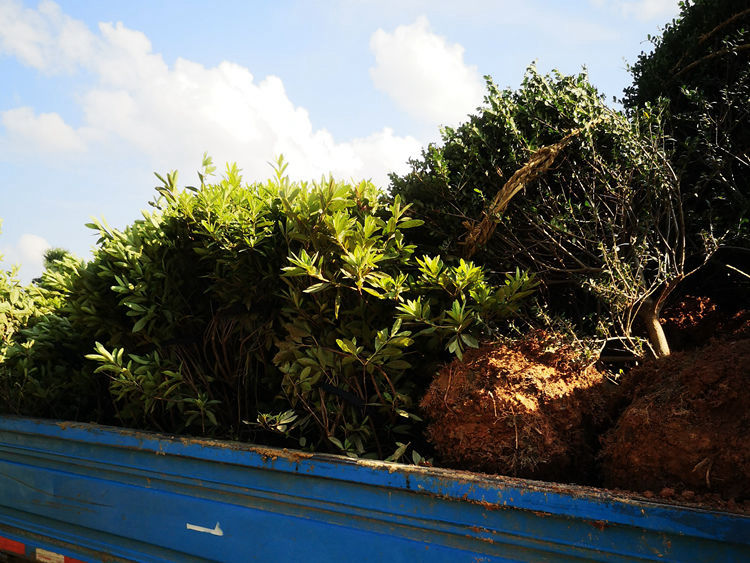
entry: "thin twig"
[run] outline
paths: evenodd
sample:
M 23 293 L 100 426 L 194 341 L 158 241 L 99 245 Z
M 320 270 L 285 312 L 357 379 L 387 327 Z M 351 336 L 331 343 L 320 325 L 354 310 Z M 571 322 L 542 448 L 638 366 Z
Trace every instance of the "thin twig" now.
M 745 277 L 749 278 L 750 280 L 750 274 L 747 273 L 729 264 L 723 264 L 725 267 L 738 273 Z
M 750 44 L 743 44 L 731 49 L 723 49 L 716 51 L 698 59 L 685 67 L 673 75 L 673 78 L 677 78 L 684 73 L 694 68 L 707 60 L 734 52 L 750 49 Z

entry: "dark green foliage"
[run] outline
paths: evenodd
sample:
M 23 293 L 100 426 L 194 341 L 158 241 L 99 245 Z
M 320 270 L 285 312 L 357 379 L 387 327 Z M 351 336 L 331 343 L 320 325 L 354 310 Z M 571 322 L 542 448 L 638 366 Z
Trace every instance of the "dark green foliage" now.
M 16 270 L 8 272 L 0 270 L 0 343 L 4 344 L 10 341 L 14 334 L 28 322 L 30 318 L 37 313 L 37 305 L 32 297 L 22 286 L 16 276 Z
M 466 261 L 451 267 L 418 251 L 405 237 L 406 230 L 419 225 L 398 198 L 386 205 L 371 183 L 352 185 L 326 180 L 318 184 L 292 183 L 284 175 L 281 160 L 276 177 L 264 184 L 243 185 L 237 167 L 229 167 L 219 184 L 204 182 L 213 167 L 207 158 L 199 187 L 178 191 L 174 173 L 164 178 L 153 211 L 120 232 L 99 221 L 91 225 L 101 235 L 92 261 L 84 264 L 64 254 L 52 262 L 33 290 L 44 296 L 46 309 L 38 311 L 39 320 L 16 331 L 0 362 L 2 410 L 60 416 L 176 432 L 187 432 L 386 458 L 407 442 L 421 439 L 414 407 L 432 373 L 428 367 L 451 353 L 458 354 L 491 332 L 491 319 L 513 314 L 535 284 L 518 271 L 496 288 L 486 283 L 483 270 Z M 39 399 L 49 390 L 55 403 Z
M 492 217 L 497 224 L 494 234 L 475 257 L 490 270 L 505 271 L 519 266 L 537 273 L 547 288 L 544 304 L 554 314 L 564 313 L 587 331 L 627 338 L 634 349 L 639 345 L 634 336 L 636 316 L 653 317 L 684 272 L 682 208 L 678 184 L 664 152 L 659 113 L 638 114 L 629 119 L 607 107 L 584 73 L 577 76 L 542 76 L 531 66 L 519 91 L 500 90 L 489 80 L 484 107 L 458 128 L 444 130 L 442 146 L 430 145 L 419 159 L 411 161 L 412 171 L 403 177 L 392 176 L 392 192 L 413 203 L 414 215 L 426 221 L 419 242 L 456 257 L 467 252 L 462 243 L 469 229 L 489 213 L 490 202 L 507 181 L 541 148 L 556 144 L 569 135 L 573 135 L 548 169 L 512 198 L 508 207 L 500 216 Z
M 585 75 L 544 77 L 530 67 L 519 91 L 501 90 L 486 76 L 488 93 L 479 114 L 469 116 L 469 121 L 456 128 L 446 128 L 442 131 L 443 145 L 432 144 L 423 150 L 421 158 L 411 160 L 412 172 L 402 177 L 391 175 L 392 191 L 413 204 L 414 213 L 427 221 L 420 242 L 431 244 L 454 255 L 462 255 L 459 243 L 467 231 L 465 221 L 478 221 L 496 193 L 537 149 L 557 142 L 574 128 L 584 126 L 610 112 Z M 508 263 L 497 265 L 507 269 Z
M 22 411 L 30 415 L 63 418 L 75 418 L 98 411 L 90 380 L 79 371 L 83 361 L 80 351 L 85 343 L 72 328 L 69 319 L 60 312 L 68 292 L 63 283 L 80 267 L 80 262 L 63 251 L 50 260 L 48 269 L 37 285 L 23 287 L 12 272 L 0 271 L 0 402 L 4 411 L 17 412 Z
M 674 141 L 669 147 L 674 167 L 681 180 L 689 236 L 687 244 L 696 249 L 724 244 L 747 244 L 750 239 L 750 73 L 750 5 L 744 0 L 699 0 L 681 3 L 680 15 L 665 27 L 661 35 L 649 38 L 654 47 L 651 53 L 642 53 L 632 68 L 633 85 L 626 89 L 624 103 L 629 109 L 666 104 L 670 115 L 666 121 L 668 134 Z

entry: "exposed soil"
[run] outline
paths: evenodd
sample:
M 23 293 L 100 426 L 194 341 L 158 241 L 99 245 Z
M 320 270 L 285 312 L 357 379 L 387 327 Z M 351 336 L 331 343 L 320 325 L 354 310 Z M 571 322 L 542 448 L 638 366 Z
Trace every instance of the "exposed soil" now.
M 668 496 L 690 500 L 703 494 L 710 501 L 712 496 L 739 503 L 750 499 L 750 395 L 747 391 L 750 380 L 750 339 L 735 340 L 713 340 L 698 350 L 678 352 L 660 360 L 649 362 L 629 372 L 625 389 L 633 399 L 621 416 L 615 428 L 604 437 L 601 455 L 604 485 L 638 491 L 664 492 Z
M 663 312 L 661 320 L 663 327 L 671 348 L 675 351 L 693 349 L 703 347 L 711 338 L 718 338 L 732 340 L 743 338 L 750 338 L 750 310 L 732 311 L 721 305 L 716 300 L 706 297 L 698 297 L 687 295 L 680 301 Z
M 706 297 L 688 297 L 663 312 L 662 321 L 674 353 L 665 359 L 648 361 L 629 371 L 616 386 L 557 337 L 539 331 L 521 340 L 500 342 L 467 352 L 463 362 L 455 361 L 439 371 L 421 405 L 430 423 L 427 432 L 441 464 L 476 471 L 564 482 L 600 485 L 667 502 L 750 513 L 750 359 L 750 310 L 732 311 Z
M 554 336 L 539 332 L 518 341 L 497 344 L 466 352 L 463 362 L 455 361 L 443 368 L 436 377 L 420 405 L 430 421 L 427 432 L 428 438 L 434 445 L 443 465 L 484 472 L 523 477 L 579 483 L 591 483 L 595 476 L 596 430 L 605 418 L 608 380 L 602 373 L 578 359 L 574 351 Z

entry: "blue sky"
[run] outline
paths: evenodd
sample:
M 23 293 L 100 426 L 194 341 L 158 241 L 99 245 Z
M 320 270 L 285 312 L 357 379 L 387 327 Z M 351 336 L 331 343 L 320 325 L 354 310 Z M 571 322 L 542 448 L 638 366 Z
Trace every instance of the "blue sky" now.
M 104 217 L 112 226 L 123 227 L 137 218 L 152 196 L 156 171 L 179 170 L 182 182 L 193 183 L 204 150 L 219 163 L 236 160 L 248 180 L 261 180 L 269 175 L 268 161 L 283 152 L 293 177 L 309 179 L 330 172 L 341 178 L 369 178 L 384 186 L 389 171 L 404 171 L 406 161 L 428 143 L 438 140 L 440 125 L 457 125 L 483 101 L 483 75 L 489 74 L 501 86 L 517 87 L 527 66 L 534 60 L 543 72 L 554 68 L 570 75 L 586 66 L 591 80 L 609 100 L 621 96 L 630 79 L 625 66 L 650 46 L 644 41 L 678 13 L 677 0 L 580 0 L 570 1 L 436 0 L 218 1 L 212 4 L 190 0 L 43 1 L 0 0 L 0 251 L 5 257 L 1 268 L 19 262 L 24 282 L 39 274 L 43 252 L 50 246 L 62 246 L 86 258 L 97 237 L 83 225 L 93 217 Z

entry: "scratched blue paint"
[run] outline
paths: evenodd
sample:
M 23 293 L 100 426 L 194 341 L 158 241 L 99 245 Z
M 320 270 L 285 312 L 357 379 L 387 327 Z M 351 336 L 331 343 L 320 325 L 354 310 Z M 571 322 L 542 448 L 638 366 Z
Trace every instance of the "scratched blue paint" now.
M 0 536 L 88 561 L 116 560 L 155 561 L 333 561 L 535 561 L 592 560 L 736 561 L 750 560 L 750 517 L 630 499 L 599 490 L 453 471 L 354 460 L 239 444 L 173 437 L 99 426 L 0 416 Z

